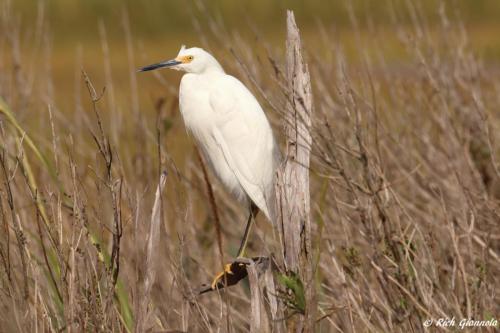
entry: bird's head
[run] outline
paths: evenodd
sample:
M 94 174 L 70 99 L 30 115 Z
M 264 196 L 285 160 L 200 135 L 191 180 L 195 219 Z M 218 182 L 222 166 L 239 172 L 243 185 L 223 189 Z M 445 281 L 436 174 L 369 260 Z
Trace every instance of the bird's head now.
M 187 48 L 183 44 L 176 58 L 158 63 L 146 66 L 139 69 L 139 72 L 149 71 L 167 67 L 176 70 L 184 71 L 184 72 L 200 74 L 212 70 L 223 71 L 222 68 L 215 58 L 209 53 L 202 49 L 197 47 Z

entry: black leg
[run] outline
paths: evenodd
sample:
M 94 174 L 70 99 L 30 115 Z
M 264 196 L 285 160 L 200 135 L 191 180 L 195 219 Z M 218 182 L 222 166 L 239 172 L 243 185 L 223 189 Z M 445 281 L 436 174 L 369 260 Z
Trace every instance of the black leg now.
M 248 240 L 252 225 L 258 212 L 258 207 L 251 203 L 250 212 L 247 222 L 244 234 L 237 254 L 237 258 L 240 257 L 244 257 L 244 254 Z

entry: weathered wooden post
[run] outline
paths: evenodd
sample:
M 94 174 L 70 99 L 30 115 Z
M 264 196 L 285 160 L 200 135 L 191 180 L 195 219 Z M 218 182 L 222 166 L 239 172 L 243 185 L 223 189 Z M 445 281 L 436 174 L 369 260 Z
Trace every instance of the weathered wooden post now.
M 276 191 L 277 191 L 277 223 L 281 237 L 285 270 L 288 275 L 299 278 L 304 287 L 305 305 L 299 321 L 295 315 L 287 323 L 288 331 L 312 332 L 314 328 L 316 307 L 313 265 L 313 257 L 311 245 L 310 203 L 309 180 L 309 171 L 311 144 L 311 137 L 310 130 L 313 105 L 310 77 L 307 65 L 304 61 L 302 54 L 302 47 L 299 33 L 293 13 L 290 9 L 287 14 L 286 71 L 286 78 L 288 86 L 288 100 L 284 120 L 284 128 L 286 139 L 286 147 L 283 164 L 278 171 Z

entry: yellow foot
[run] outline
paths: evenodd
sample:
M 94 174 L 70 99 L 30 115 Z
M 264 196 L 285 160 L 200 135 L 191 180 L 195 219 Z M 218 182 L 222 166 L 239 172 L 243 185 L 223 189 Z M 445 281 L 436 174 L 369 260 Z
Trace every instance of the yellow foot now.
M 227 275 L 232 274 L 231 267 L 232 264 L 226 264 L 224 267 L 224 271 L 217 274 L 213 280 L 211 284 L 211 287 L 214 291 L 217 287 L 217 284 L 220 282 L 224 283 L 224 276 Z
M 224 265 L 224 271 L 217 274 L 213 280 L 211 284 L 212 291 L 214 290 L 233 285 L 243 278 L 247 275 L 246 268 L 245 264 L 241 262 L 236 261 L 229 264 Z

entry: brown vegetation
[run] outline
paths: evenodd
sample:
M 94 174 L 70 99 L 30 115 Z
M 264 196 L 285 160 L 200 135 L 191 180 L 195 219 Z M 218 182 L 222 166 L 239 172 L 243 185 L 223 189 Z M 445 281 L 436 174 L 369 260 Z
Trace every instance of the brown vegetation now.
M 312 282 L 283 270 L 282 245 L 278 230 L 259 218 L 248 253 L 274 258 L 264 269 L 251 262 L 247 267 L 249 282 L 241 281 L 237 286 L 197 296 L 196 289 L 211 278 L 235 248 L 244 229 L 245 213 L 204 170 L 184 135 L 171 126 L 183 127 L 176 112 L 175 90 L 159 73 L 155 76 L 167 92 L 148 108 L 137 95 L 135 41 L 124 13 L 124 31 L 128 45 L 129 78 L 132 94 L 124 105 L 119 103 L 109 60 L 105 26 L 101 26 L 104 78 L 101 84 L 92 83 L 92 76 L 77 68 L 73 111 L 57 108 L 50 60 L 49 30 L 42 14 L 29 44 L 22 38 L 20 24 L 6 2 L 0 4 L 0 143 L 0 332 L 79 331 L 245 332 L 270 329 L 283 330 L 283 324 L 306 313 L 318 332 L 422 332 L 424 319 L 446 317 L 484 319 L 495 318 L 500 311 L 500 159 L 500 80 L 493 69 L 470 50 L 467 34 L 459 17 L 449 18 L 444 7 L 440 7 L 441 25 L 432 34 L 421 12 L 409 3 L 405 12 L 391 11 L 394 30 L 410 60 L 397 66 L 385 58 L 383 37 L 372 26 L 368 42 L 356 37 L 359 53 L 356 62 L 345 58 L 342 47 L 322 24 L 317 25 L 321 42 L 312 50 L 305 40 L 305 58 L 309 66 L 314 106 L 311 120 L 310 215 Z M 205 48 L 227 50 L 226 70 L 242 79 L 254 91 L 272 120 L 277 133 L 292 96 L 282 55 L 256 32 L 257 45 L 249 45 L 236 34 L 228 32 L 218 19 L 196 22 Z M 359 37 L 359 19 L 351 12 L 354 35 Z M 412 25 L 400 24 L 401 15 L 409 17 Z M 28 51 L 34 56 L 27 62 L 22 52 Z M 172 158 L 175 149 L 183 151 L 179 158 Z

